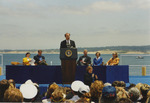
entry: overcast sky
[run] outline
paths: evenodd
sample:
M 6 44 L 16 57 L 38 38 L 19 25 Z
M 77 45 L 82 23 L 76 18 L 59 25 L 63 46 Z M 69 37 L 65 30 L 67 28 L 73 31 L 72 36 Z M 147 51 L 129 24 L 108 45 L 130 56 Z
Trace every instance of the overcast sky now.
M 127 46 L 136 45 L 150 45 L 150 0 L 0 0 L 0 49 L 54 49 L 60 47 L 60 42 L 65 39 L 63 35 L 67 32 L 71 33 L 71 37 L 76 43 L 77 47 L 93 47 L 112 46 L 116 46 L 129 45 Z

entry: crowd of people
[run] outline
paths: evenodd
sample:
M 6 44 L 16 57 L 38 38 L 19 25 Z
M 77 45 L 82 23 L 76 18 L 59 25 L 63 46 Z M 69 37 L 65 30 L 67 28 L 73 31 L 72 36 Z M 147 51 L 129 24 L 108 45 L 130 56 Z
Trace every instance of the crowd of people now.
M 34 83 L 30 80 L 28 80 L 17 89 L 15 85 L 15 81 L 11 79 L 9 80 L 1 80 L 0 83 L 0 102 L 39 102 L 48 103 L 55 102 L 74 103 L 78 103 L 82 102 L 87 103 L 91 102 L 94 103 L 149 103 L 150 101 L 150 87 L 149 85 L 140 83 L 136 84 L 130 84 L 130 86 L 128 87 L 126 87 L 126 83 L 122 81 L 115 81 L 111 84 L 112 83 L 103 83 L 103 81 L 96 80 L 90 84 L 92 85 L 90 86 L 86 85 L 81 81 L 73 81 L 70 87 L 62 87 L 55 83 L 50 84 L 48 87 L 46 92 L 41 95 L 40 92 L 39 85 L 36 83 Z

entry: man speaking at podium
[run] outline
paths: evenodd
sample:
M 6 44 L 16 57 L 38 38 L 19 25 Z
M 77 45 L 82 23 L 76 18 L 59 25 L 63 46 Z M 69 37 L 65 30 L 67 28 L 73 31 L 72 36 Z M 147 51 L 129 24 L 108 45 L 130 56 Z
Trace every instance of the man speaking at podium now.
M 75 43 L 73 40 L 70 40 L 70 33 L 66 33 L 65 36 L 66 40 L 62 41 L 60 47 L 61 48 L 76 48 Z
M 68 84 L 72 83 L 75 79 L 76 65 L 77 54 L 77 50 L 75 44 L 76 43 L 72 40 L 70 40 L 70 33 L 66 33 L 65 36 L 66 40 L 62 41 L 60 45 L 60 57 L 61 61 L 62 75 L 62 83 L 64 84 Z

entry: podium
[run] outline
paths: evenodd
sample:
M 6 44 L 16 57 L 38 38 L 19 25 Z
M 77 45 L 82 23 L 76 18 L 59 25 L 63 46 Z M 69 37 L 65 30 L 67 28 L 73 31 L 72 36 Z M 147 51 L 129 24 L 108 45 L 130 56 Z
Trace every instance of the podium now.
M 75 80 L 76 66 L 77 53 L 77 49 L 75 48 L 60 48 L 60 57 L 61 61 L 62 75 L 62 83 L 65 84 L 70 84 Z

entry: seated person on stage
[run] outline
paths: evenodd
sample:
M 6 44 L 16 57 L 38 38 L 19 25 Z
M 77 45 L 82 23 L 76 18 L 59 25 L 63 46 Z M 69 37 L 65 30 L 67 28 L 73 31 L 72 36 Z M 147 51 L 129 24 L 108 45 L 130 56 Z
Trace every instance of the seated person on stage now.
M 92 83 L 96 80 L 98 80 L 97 74 L 96 76 L 93 72 L 93 67 L 92 66 L 88 66 L 86 69 L 86 72 L 84 76 L 84 84 L 88 85 L 90 88 L 91 84 Z
M 103 65 L 103 60 L 101 56 L 100 58 L 100 52 L 96 52 L 95 56 L 96 54 L 96 58 L 93 59 L 93 66 L 98 66 Z
M 38 53 L 35 57 L 34 55 L 35 65 L 47 65 L 45 59 L 44 55 L 43 57 L 42 54 L 42 50 L 38 50 Z
M 110 60 L 105 64 L 108 65 L 118 65 L 119 64 L 119 60 L 117 52 L 115 52 L 111 55 L 114 57 L 110 58 Z
M 77 63 L 79 66 L 89 66 L 87 65 L 91 64 L 91 57 L 87 56 L 88 51 L 85 49 L 83 53 L 84 53 L 84 55 L 80 57 Z
M 65 36 L 66 40 L 62 41 L 60 45 L 60 48 L 76 48 L 75 42 L 72 40 L 70 40 L 70 33 L 66 33 Z
M 25 56 L 27 57 L 23 58 L 23 65 L 27 65 L 27 66 L 31 65 L 30 62 L 31 62 L 30 53 L 28 51 Z

